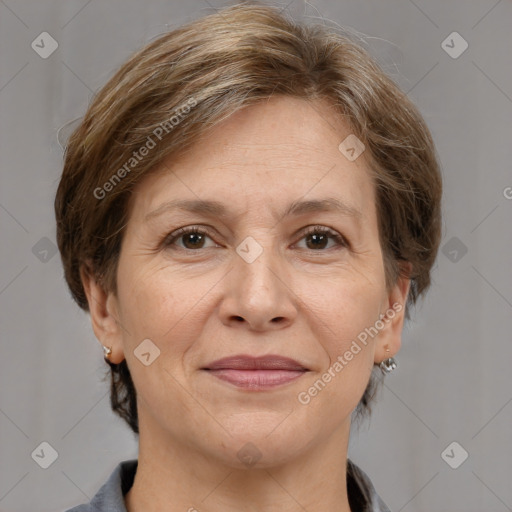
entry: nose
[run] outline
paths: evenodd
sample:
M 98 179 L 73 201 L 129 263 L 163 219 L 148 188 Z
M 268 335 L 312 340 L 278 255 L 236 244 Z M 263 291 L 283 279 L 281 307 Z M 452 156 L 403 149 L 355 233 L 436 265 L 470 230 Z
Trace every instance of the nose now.
M 224 324 L 232 327 L 238 325 L 244 326 L 252 331 L 264 331 L 282 329 L 292 324 L 297 315 L 297 307 L 298 299 L 294 293 L 289 272 L 286 271 L 285 262 L 281 261 L 278 256 L 269 249 L 265 249 L 252 263 L 247 261 L 236 253 L 234 255 L 233 267 L 224 280 L 225 291 L 220 309 L 221 320 Z

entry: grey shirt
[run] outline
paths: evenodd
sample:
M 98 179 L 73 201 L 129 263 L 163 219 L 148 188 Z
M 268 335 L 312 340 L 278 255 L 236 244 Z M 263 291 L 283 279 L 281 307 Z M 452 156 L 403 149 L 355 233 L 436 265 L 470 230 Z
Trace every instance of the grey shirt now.
M 124 501 L 124 496 L 132 487 L 138 463 L 137 458 L 119 463 L 106 482 L 88 504 L 79 505 L 65 512 L 127 512 Z M 365 473 L 349 459 L 347 459 L 347 490 L 350 507 L 352 512 L 391 512 L 376 492 L 367 474 Z

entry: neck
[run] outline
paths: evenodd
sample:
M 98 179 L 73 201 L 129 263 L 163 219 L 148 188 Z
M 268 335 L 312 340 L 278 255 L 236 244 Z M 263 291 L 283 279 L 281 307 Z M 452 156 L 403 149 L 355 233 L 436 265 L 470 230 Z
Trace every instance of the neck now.
M 346 463 L 350 425 L 348 421 L 328 438 L 311 446 L 299 455 L 275 464 L 267 463 L 266 467 L 240 469 L 226 462 L 204 454 L 174 439 L 169 439 L 169 432 L 164 433 L 154 429 L 145 429 L 141 422 L 138 465 L 133 485 L 125 497 L 127 512 L 193 512 L 206 509 L 210 512 L 224 512 L 244 510 L 264 512 L 302 512 L 306 510 L 322 510 L 326 512 L 350 512 L 346 482 Z M 143 434 L 151 431 L 150 437 Z

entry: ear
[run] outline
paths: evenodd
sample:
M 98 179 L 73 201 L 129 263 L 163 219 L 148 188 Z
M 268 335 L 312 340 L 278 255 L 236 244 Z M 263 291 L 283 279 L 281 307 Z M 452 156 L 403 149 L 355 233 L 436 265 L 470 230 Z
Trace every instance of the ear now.
M 381 320 L 384 325 L 376 339 L 374 362 L 378 364 L 384 360 L 394 356 L 399 350 L 401 346 L 401 339 L 405 316 L 406 304 L 411 282 L 410 277 L 412 269 L 412 264 L 408 262 L 401 264 L 404 269 L 406 269 L 405 276 L 400 275 L 395 284 L 390 291 L 385 302 L 383 304 L 383 309 L 381 313 Z
M 111 347 L 112 352 L 108 360 L 113 363 L 118 364 L 124 359 L 123 347 L 121 334 L 121 325 L 119 321 L 118 313 L 117 299 L 113 293 L 105 291 L 98 281 L 92 270 L 92 266 L 89 262 L 80 267 L 80 274 L 88 302 L 92 325 L 96 337 L 103 346 Z

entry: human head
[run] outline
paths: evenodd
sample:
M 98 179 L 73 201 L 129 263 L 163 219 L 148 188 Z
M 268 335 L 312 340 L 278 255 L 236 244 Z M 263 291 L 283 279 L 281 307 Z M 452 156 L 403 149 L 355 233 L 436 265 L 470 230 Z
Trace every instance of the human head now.
M 325 100 L 365 146 L 364 156 L 375 180 L 376 204 L 387 287 L 393 286 L 401 274 L 412 279 L 405 313 L 430 286 L 430 274 L 440 241 L 440 214 L 441 180 L 432 139 L 420 114 L 404 93 L 388 78 L 359 44 L 323 26 L 306 26 L 295 24 L 272 8 L 258 5 L 242 5 L 228 8 L 184 26 L 153 41 L 130 58 L 95 97 L 81 124 L 68 141 L 63 174 L 56 196 L 57 239 L 64 266 L 65 276 L 73 297 L 81 308 L 88 311 L 89 307 L 82 281 L 81 270 L 96 276 L 107 291 L 117 292 L 117 266 L 132 193 L 136 186 L 166 159 L 186 153 L 204 134 L 241 109 L 278 95 L 309 100 Z M 127 365 L 124 361 L 111 367 L 111 401 L 113 409 L 137 432 L 138 428 L 135 391 Z M 368 412 L 377 387 L 379 372 L 374 372 L 358 407 L 358 412 Z

